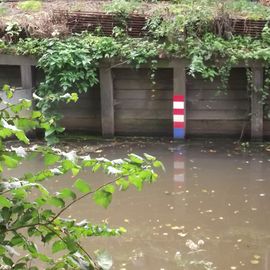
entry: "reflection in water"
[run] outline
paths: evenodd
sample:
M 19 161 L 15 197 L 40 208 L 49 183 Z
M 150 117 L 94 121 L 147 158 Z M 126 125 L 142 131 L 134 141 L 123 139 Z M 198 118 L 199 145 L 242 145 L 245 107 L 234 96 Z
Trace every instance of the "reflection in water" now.
M 155 156 L 163 162 L 166 168 L 166 173 L 161 173 L 158 182 L 152 185 L 146 185 L 141 193 L 132 188 L 126 192 L 117 192 L 109 209 L 105 210 L 95 205 L 89 198 L 81 201 L 77 205 L 65 214 L 81 220 L 86 218 L 98 224 L 106 219 L 112 227 L 125 226 L 128 231 L 124 236 L 117 238 L 95 238 L 85 240 L 84 245 L 90 252 L 99 248 L 106 249 L 113 257 L 113 269 L 172 270 L 214 269 L 270 270 L 270 198 L 269 194 L 270 186 L 270 158 L 269 153 L 254 153 L 235 151 L 233 144 L 229 142 L 216 143 L 210 142 L 193 142 L 183 146 L 164 141 L 141 141 L 136 144 L 124 141 L 117 144 L 112 148 L 107 148 L 100 154 L 112 159 L 119 158 L 131 152 L 139 154 L 146 152 Z M 55 181 L 48 181 L 48 189 L 56 191 L 65 186 L 71 186 L 75 179 L 58 177 Z M 88 173 L 79 176 L 92 182 L 92 185 L 99 185 L 109 179 L 100 173 L 93 175 Z M 37 159 L 35 163 L 26 164 L 26 170 L 35 170 L 42 167 L 41 162 Z
M 185 181 L 185 162 L 184 157 L 183 150 L 179 151 L 180 150 L 175 150 L 174 153 L 174 161 L 173 159 L 174 165 L 174 181 L 177 187 L 184 187 Z

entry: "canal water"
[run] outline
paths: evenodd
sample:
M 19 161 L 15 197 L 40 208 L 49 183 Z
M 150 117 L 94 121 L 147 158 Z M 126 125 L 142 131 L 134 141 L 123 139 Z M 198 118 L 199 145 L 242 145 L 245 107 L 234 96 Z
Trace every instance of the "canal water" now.
M 107 147 L 95 148 L 93 157 L 103 156 L 112 159 L 125 157 L 129 153 L 143 154 L 145 152 L 155 156 L 165 164 L 166 172 L 159 171 L 159 181 L 150 185 L 145 185 L 142 191 L 138 192 L 134 187 L 125 192 L 116 192 L 108 209 L 104 209 L 96 205 L 88 198 L 81 201 L 74 207 L 67 211 L 65 215 L 80 220 L 87 219 L 95 223 L 106 221 L 113 227 L 123 226 L 127 229 L 127 233 L 120 237 L 86 239 L 83 244 L 91 252 L 100 249 L 104 257 L 111 258 L 113 266 L 109 269 L 126 270 L 184 270 L 203 269 L 210 270 L 214 269 L 225 270 L 241 269 L 246 270 L 270 270 L 270 154 L 267 147 L 258 145 L 250 149 L 249 145 L 240 146 L 230 141 L 192 141 L 185 144 L 172 142 L 164 140 L 151 140 L 125 140 L 116 142 Z M 48 183 L 48 189 L 56 191 L 73 183 L 74 179 L 67 177 L 54 179 Z M 111 179 L 101 173 L 80 175 L 97 186 Z M 27 165 L 27 170 L 41 168 L 41 161 L 36 161 Z

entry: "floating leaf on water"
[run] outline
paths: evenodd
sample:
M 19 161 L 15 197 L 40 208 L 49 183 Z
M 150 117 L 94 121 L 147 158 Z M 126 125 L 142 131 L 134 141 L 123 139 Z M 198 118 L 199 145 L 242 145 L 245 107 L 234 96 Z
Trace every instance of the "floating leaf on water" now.
M 181 230 L 181 227 L 175 226 L 171 227 L 172 230 Z
M 197 251 L 199 249 L 199 245 L 193 242 L 193 241 L 189 239 L 187 240 L 185 245 L 191 250 L 193 251 Z
M 188 233 L 181 233 L 183 232 L 176 234 L 180 236 L 180 237 L 184 237 L 187 236 Z
M 256 259 L 250 261 L 250 263 L 254 265 L 259 264 L 259 260 L 254 260 Z
M 200 239 L 197 244 L 200 246 L 204 245 L 206 243 L 201 239 Z

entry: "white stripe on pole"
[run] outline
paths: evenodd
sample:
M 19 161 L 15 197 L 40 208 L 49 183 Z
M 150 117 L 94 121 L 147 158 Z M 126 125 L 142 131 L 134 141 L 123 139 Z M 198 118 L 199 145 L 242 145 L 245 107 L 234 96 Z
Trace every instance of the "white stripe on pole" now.
M 176 122 L 184 122 L 184 115 L 174 115 L 173 117 L 173 121 Z
M 173 108 L 176 109 L 184 109 L 184 102 L 180 101 L 181 102 L 173 102 Z

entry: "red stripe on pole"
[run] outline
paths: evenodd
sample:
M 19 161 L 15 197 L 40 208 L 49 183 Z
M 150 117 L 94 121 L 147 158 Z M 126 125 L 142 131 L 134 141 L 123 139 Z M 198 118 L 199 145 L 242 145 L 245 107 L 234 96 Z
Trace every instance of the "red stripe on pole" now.
M 176 95 L 173 97 L 173 101 L 184 101 L 184 96 L 182 95 Z
M 174 122 L 174 128 L 184 128 L 185 127 L 185 123 L 183 122 Z
M 185 114 L 185 110 L 183 109 L 173 109 L 173 115 L 184 115 Z

